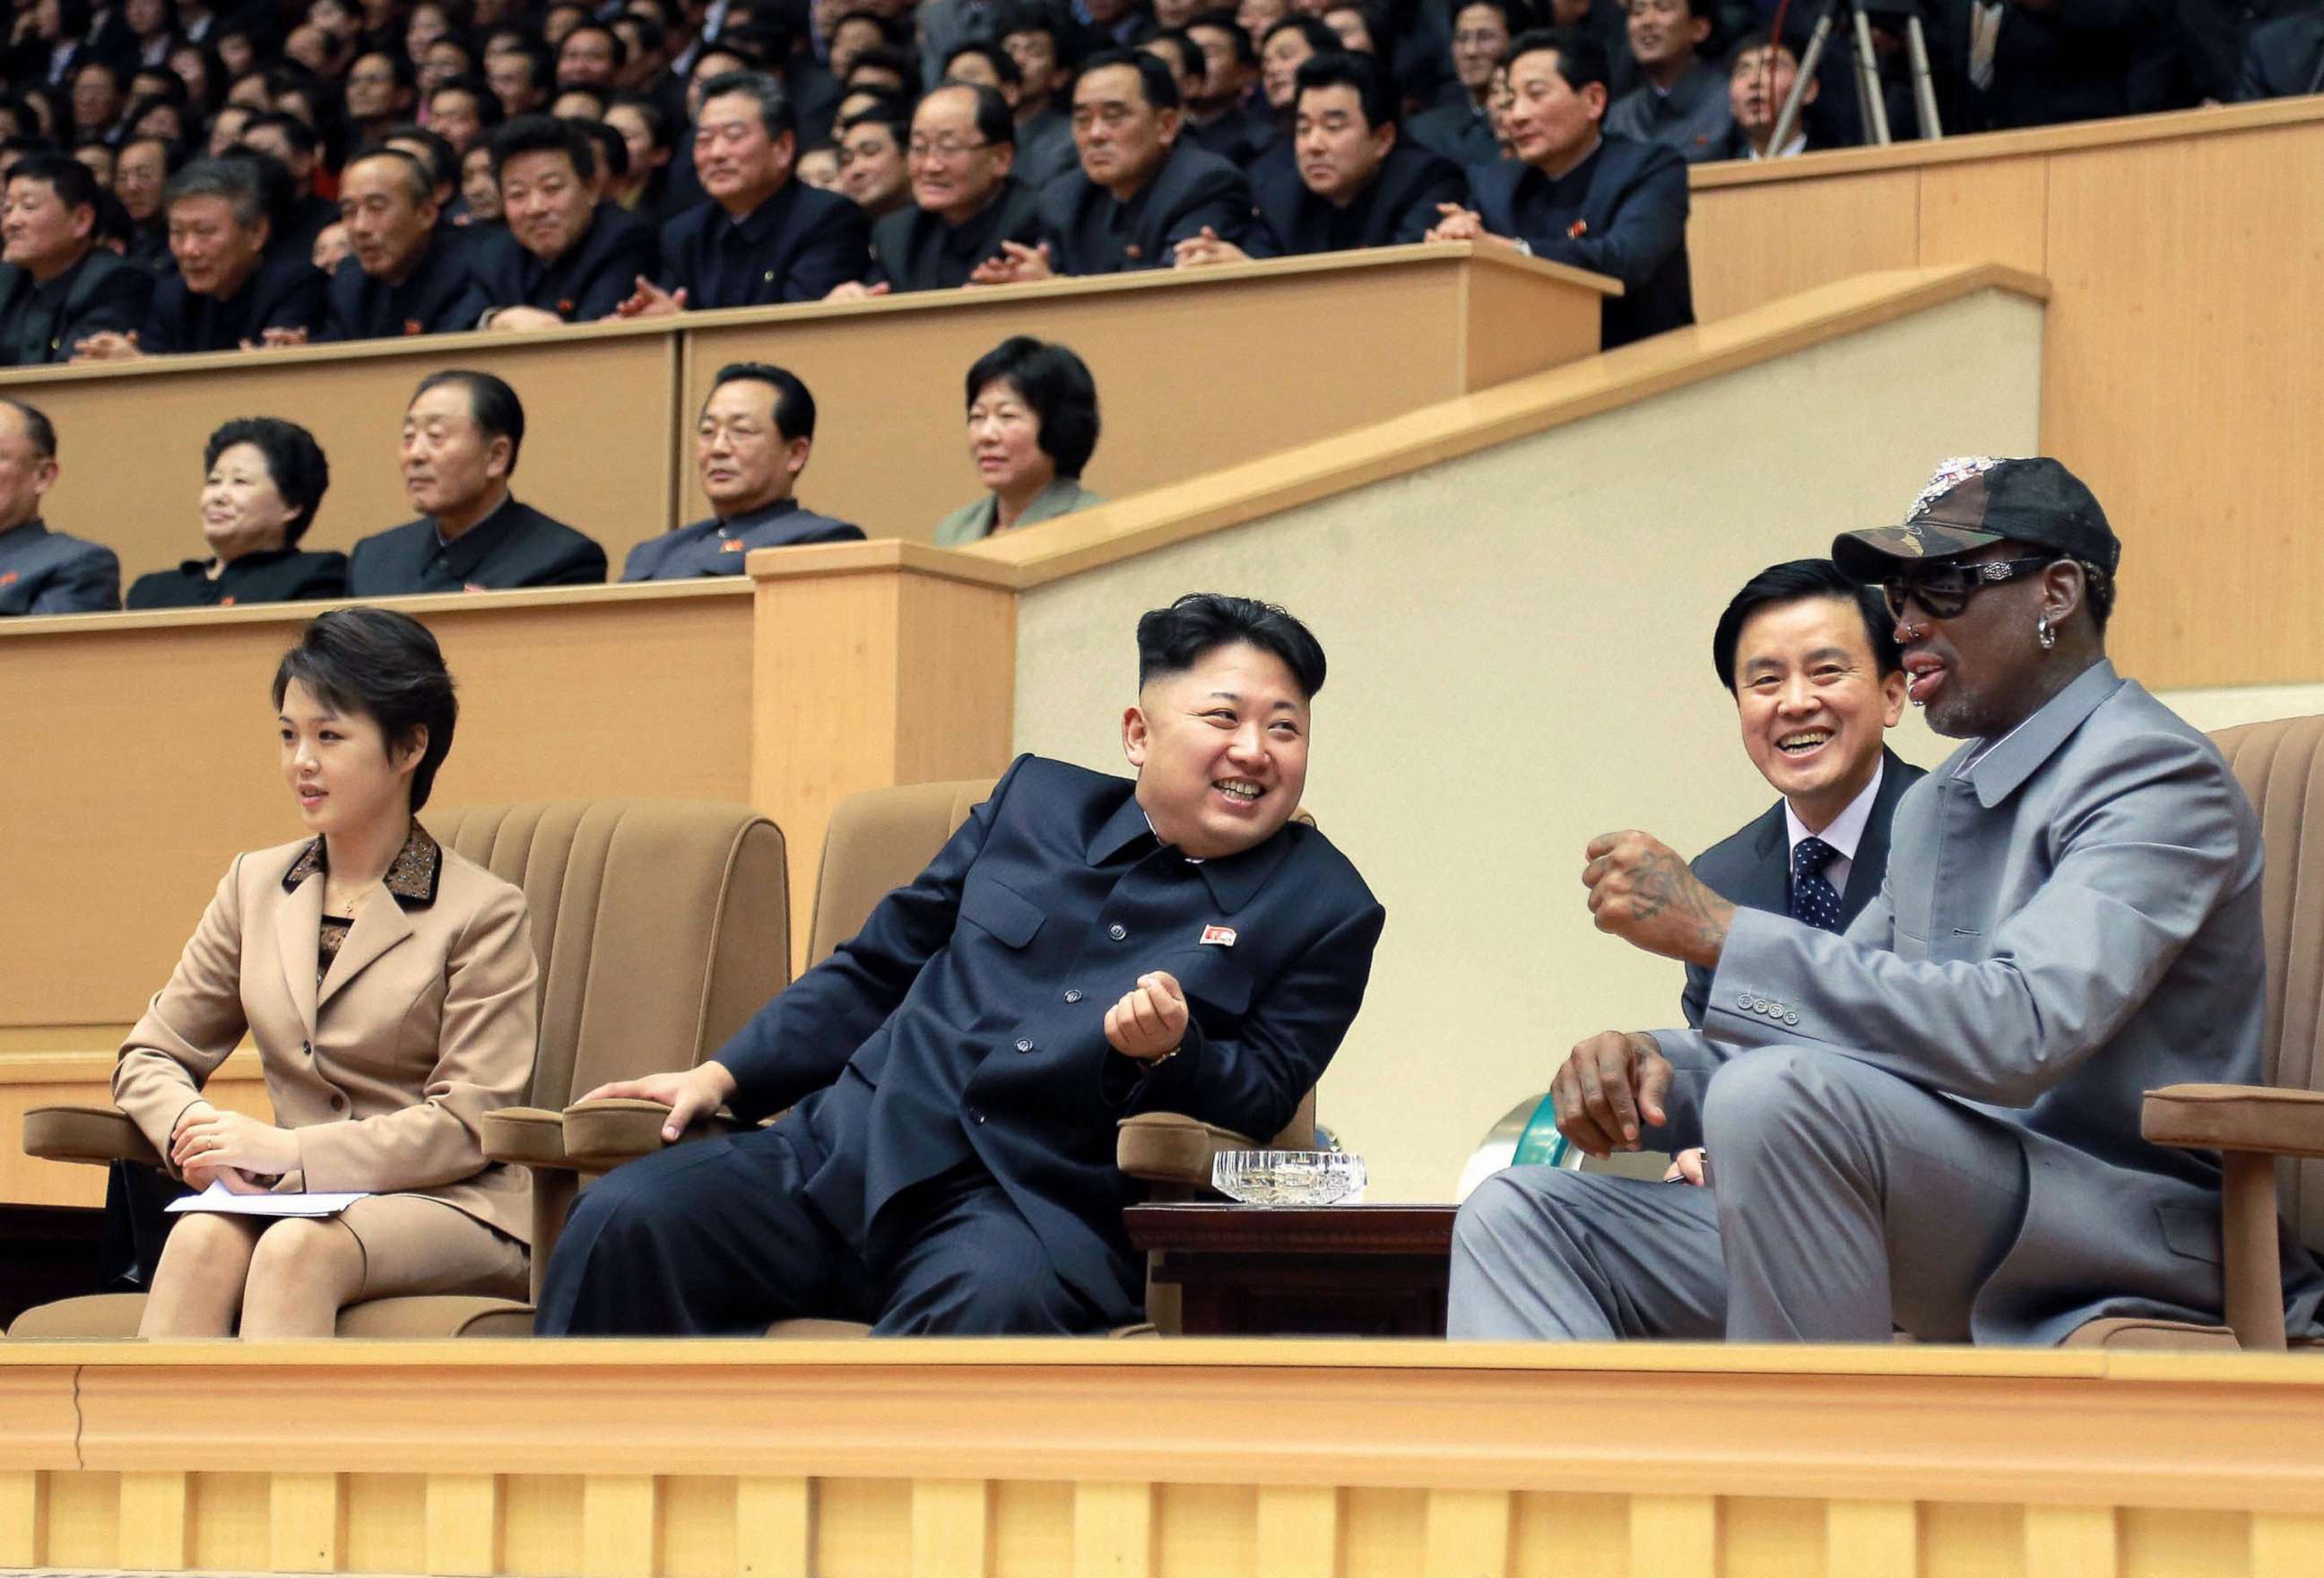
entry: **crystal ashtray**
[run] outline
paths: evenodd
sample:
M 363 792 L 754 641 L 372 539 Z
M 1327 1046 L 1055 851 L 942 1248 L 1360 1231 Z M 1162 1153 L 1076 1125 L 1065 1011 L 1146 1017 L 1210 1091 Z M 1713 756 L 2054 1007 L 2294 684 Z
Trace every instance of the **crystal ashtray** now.
M 1212 1185 L 1232 1200 L 1246 1204 L 1273 1205 L 1321 1205 L 1339 1202 L 1363 1189 L 1367 1171 L 1360 1157 L 1339 1151 L 1254 1149 L 1222 1152 L 1213 1158 Z

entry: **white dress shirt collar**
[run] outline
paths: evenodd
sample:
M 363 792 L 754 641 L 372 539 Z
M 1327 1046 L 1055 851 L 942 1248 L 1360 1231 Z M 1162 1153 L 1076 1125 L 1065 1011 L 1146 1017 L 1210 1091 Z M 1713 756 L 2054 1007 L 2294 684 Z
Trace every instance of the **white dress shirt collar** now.
M 1812 835 L 1787 799 L 1784 802 L 1787 834 L 1787 868 L 1789 851 L 1795 850 L 1802 840 L 1813 835 L 1836 850 L 1837 857 L 1826 867 L 1823 874 L 1836 891 L 1844 891 L 1848 875 L 1872 812 L 1885 773 L 1885 754 L 1866 787 L 1826 827 Z

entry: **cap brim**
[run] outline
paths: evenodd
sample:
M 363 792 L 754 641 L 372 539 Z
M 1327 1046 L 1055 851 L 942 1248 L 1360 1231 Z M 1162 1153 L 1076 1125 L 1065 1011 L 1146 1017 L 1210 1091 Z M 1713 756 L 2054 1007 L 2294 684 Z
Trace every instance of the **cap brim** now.
M 1898 566 L 1940 559 L 1978 549 L 2004 540 L 2001 534 L 1920 521 L 1895 527 L 1874 528 L 1839 535 L 1833 541 L 1831 557 L 1844 573 L 1863 583 L 1875 582 L 1895 573 Z

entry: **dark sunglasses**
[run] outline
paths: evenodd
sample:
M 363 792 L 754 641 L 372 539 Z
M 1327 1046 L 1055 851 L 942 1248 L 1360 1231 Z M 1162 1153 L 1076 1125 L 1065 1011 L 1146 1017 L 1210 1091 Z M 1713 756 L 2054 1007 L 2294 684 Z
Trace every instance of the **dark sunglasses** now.
M 1920 575 L 1886 577 L 1879 583 L 1886 609 L 1892 617 L 1903 621 L 1907 600 L 1916 603 L 1932 618 L 1948 621 L 1961 614 L 1977 591 L 2022 577 L 2059 560 L 2056 555 L 1940 566 Z

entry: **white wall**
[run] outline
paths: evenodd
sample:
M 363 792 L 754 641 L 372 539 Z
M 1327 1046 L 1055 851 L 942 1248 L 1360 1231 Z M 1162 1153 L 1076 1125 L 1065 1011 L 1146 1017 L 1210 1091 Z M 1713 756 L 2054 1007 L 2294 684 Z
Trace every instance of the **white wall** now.
M 1364 1010 L 1321 1089 L 1321 1116 L 1370 1164 L 1372 1200 L 1449 1198 L 1463 1161 L 1495 1118 L 1546 1082 L 1571 1043 L 1598 1029 L 1674 1023 L 1680 969 L 1594 932 L 1578 884 L 1583 844 L 1600 830 L 1641 826 L 1692 854 L 1764 809 L 1772 797 L 1740 751 L 1731 701 L 1711 677 L 1708 642 L 1717 614 L 1741 581 L 1770 561 L 1825 553 L 1835 531 L 1899 520 L 1940 457 L 2037 451 L 2042 307 L 1992 291 L 1783 359 L 1025 594 L 1019 610 L 1017 746 L 1120 771 L 1116 720 L 1133 693 L 1136 615 L 1193 589 L 1235 592 L 1284 604 L 1316 630 L 1332 663 L 1315 713 L 1307 804 L 1386 903 L 1389 917 Z M 1897 736 L 1904 755 L 1932 763 L 1948 750 L 1912 718 Z

